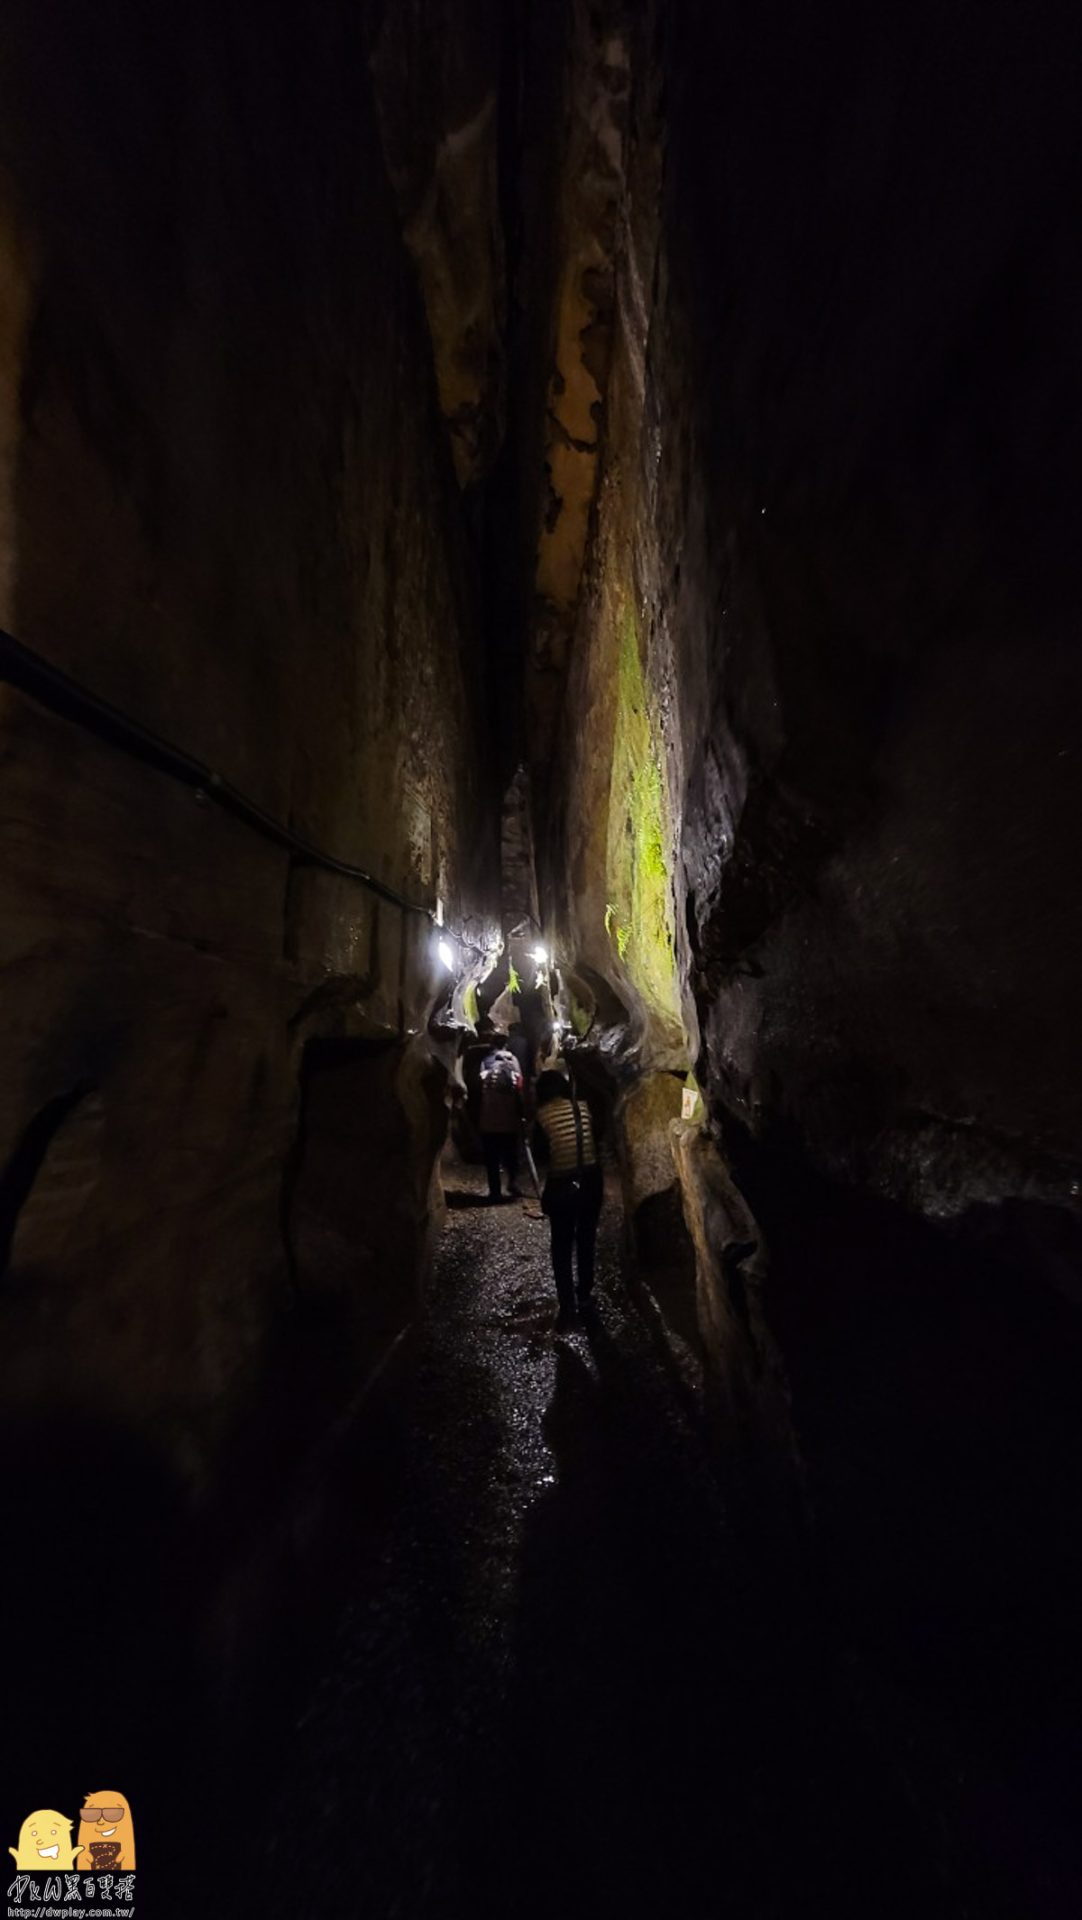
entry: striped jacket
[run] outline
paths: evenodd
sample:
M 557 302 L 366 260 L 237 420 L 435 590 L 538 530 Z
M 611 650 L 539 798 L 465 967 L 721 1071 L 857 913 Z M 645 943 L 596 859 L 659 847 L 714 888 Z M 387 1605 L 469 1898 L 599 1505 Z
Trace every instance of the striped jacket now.
M 570 1098 L 560 1097 L 549 1101 L 537 1111 L 537 1124 L 547 1139 L 549 1150 L 549 1171 L 551 1176 L 574 1175 L 577 1165 L 576 1130 L 573 1104 Z M 576 1103 L 580 1117 L 582 1137 L 582 1166 L 591 1168 L 598 1164 L 596 1145 L 589 1113 L 585 1103 L 580 1100 Z

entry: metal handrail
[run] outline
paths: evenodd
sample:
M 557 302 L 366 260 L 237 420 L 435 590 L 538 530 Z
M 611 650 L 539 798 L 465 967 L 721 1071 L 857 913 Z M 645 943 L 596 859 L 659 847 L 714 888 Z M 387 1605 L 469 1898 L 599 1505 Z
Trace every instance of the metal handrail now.
M 269 841 L 289 851 L 298 860 L 355 881 L 390 903 L 435 922 L 435 908 L 408 898 L 361 867 L 337 858 L 291 830 L 215 771 L 105 701 L 29 647 L 0 628 L 0 679 L 62 718 L 72 721 L 108 744 L 190 788 L 200 799 L 209 799 Z

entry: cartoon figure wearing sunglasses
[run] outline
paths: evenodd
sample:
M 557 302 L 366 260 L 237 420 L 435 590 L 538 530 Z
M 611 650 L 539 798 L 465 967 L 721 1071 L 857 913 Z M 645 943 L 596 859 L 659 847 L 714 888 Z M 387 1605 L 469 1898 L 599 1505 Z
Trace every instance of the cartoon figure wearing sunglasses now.
M 86 1847 L 80 1864 L 82 1871 L 92 1870 L 99 1873 L 135 1870 L 136 1861 L 131 1811 L 123 1796 L 113 1791 L 88 1793 L 80 1812 L 79 1840 Z

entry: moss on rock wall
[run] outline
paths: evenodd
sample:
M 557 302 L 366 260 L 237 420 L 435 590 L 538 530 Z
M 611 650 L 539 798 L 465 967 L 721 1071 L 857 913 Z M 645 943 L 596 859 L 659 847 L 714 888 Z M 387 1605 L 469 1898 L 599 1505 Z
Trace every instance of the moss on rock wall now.
M 641 654 L 638 625 L 630 602 L 623 603 L 617 623 L 616 705 L 609 794 L 606 881 L 608 930 L 633 985 L 651 1007 L 676 1018 L 679 1012 L 674 953 L 673 902 L 670 868 L 672 839 L 661 765 L 661 748 L 652 718 Z

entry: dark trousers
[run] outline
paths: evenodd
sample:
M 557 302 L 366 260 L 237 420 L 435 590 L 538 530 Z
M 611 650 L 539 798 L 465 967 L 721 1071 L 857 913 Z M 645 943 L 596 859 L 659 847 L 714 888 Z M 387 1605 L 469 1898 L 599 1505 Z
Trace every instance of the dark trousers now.
M 603 1193 L 601 1168 L 589 1167 L 584 1169 L 577 1186 L 573 1176 L 550 1176 L 546 1184 L 544 1205 L 551 1226 L 551 1256 L 559 1304 L 562 1310 L 569 1311 L 574 1309 L 573 1253 L 577 1266 L 577 1290 L 579 1302 L 588 1299 L 593 1287 L 595 1244 Z
M 501 1166 L 507 1171 L 510 1186 L 515 1184 L 519 1167 L 518 1138 L 517 1133 L 482 1133 L 482 1139 L 490 1196 L 495 1201 L 501 1196 L 500 1172 Z

